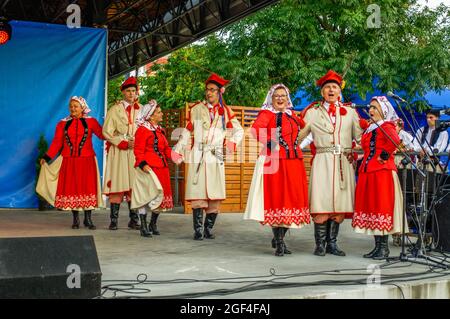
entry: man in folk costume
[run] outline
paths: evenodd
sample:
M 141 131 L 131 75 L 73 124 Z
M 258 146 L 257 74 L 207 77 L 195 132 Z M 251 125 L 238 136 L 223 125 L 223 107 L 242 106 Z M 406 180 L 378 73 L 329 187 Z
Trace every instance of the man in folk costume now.
M 353 165 L 352 143 L 355 139 L 359 143 L 363 129 L 368 126 L 367 121 L 361 119 L 355 110 L 340 101 L 341 92 L 343 81 L 341 76 L 331 70 L 316 82 L 321 89 L 322 101 L 311 103 L 304 112 L 304 119 L 307 124 L 302 133 L 301 139 L 311 133 L 313 141 L 314 155 L 311 168 L 309 191 L 310 212 L 315 224 L 315 238 L 316 246 L 314 254 L 322 257 L 327 253 L 339 256 L 345 256 L 344 252 L 337 247 L 337 239 L 339 228 L 345 217 L 351 218 L 353 212 L 355 183 L 355 171 Z
M 176 153 L 184 154 L 184 160 L 189 163 L 186 184 L 185 198 L 190 202 L 193 209 L 194 240 L 200 240 L 204 238 L 213 239 L 212 229 L 216 220 L 219 209 L 220 202 L 226 198 L 224 152 L 224 145 L 227 153 L 236 152 L 236 147 L 243 138 L 244 131 L 230 107 L 225 104 L 222 96 L 225 91 L 225 85 L 230 82 L 213 73 L 205 82 L 206 90 L 206 101 L 199 102 L 190 108 L 187 125 L 174 149 Z M 203 210 L 205 210 L 206 216 L 204 224 L 204 234 L 202 234 Z M 193 132 L 193 138 L 191 149 L 187 149 L 191 136 Z
M 426 199 L 429 206 L 433 197 L 433 189 L 441 179 L 444 167 L 445 166 L 440 156 L 435 155 L 446 151 L 449 139 L 447 131 L 436 127 L 436 122 L 440 117 L 440 110 L 430 109 L 426 111 L 426 125 L 422 127 L 416 132 L 414 142 L 414 151 L 419 152 L 418 161 L 418 167 L 427 173 L 426 181 L 427 183 L 426 192 L 427 194 Z M 418 186 L 424 184 L 424 177 L 419 175 L 416 182 Z M 427 223 L 427 228 L 431 227 L 429 219 Z
M 435 153 L 440 153 L 445 152 L 448 144 L 449 139 L 448 134 L 446 130 L 442 130 L 436 129 L 436 122 L 440 117 L 440 111 L 431 109 L 426 112 L 427 124 L 419 129 L 416 133 L 416 138 L 414 141 L 414 150 L 420 153 L 420 157 L 425 158 L 424 149 L 434 162 L 438 173 L 442 173 L 442 171 L 438 165 L 440 158 L 435 156 Z M 428 165 L 427 168 L 429 171 L 433 171 L 432 165 Z
M 107 150 L 106 169 L 104 181 L 103 193 L 109 196 L 109 200 L 111 205 L 111 211 L 110 215 L 111 221 L 109 229 L 113 230 L 117 230 L 120 205 L 125 197 L 130 209 L 128 227 L 132 229 L 140 229 L 138 213 L 130 207 L 131 195 L 131 187 L 133 183 L 135 171 L 134 167 L 135 161 L 135 156 L 133 152 L 134 144 L 134 138 L 137 127 L 136 122 L 141 105 L 137 102 L 138 98 L 138 86 L 136 77 L 130 77 L 120 86 L 123 96 L 123 100 L 112 106 L 107 113 L 103 128 L 103 134 L 107 141 Z

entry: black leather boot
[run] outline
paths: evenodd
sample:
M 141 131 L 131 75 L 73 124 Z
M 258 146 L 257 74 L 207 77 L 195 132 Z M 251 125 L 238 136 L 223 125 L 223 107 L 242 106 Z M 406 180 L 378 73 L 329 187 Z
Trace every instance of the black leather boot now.
M 345 256 L 346 254 L 342 250 L 341 251 L 337 245 L 337 238 L 339 231 L 339 223 L 333 220 L 328 220 L 327 223 L 327 234 L 326 239 L 327 243 L 326 252 L 337 256 Z
M 128 228 L 131 229 L 136 230 L 140 230 L 139 219 L 137 210 L 133 209 L 131 209 L 131 202 L 128 202 L 129 211 L 129 215 L 130 221 L 129 219 Z
M 276 242 L 275 237 L 273 237 L 271 242 L 272 248 L 276 248 Z M 284 237 L 288 230 L 288 228 L 283 228 L 284 230 L 283 236 L 283 240 L 284 242 Z M 287 254 L 291 254 L 291 252 L 285 248 L 285 253 Z M 287 251 L 289 252 L 286 252 Z
M 211 214 L 206 214 L 204 226 L 204 238 L 209 239 L 215 239 L 215 236 L 216 235 L 212 234 L 212 229 L 215 223 L 218 213 L 209 213 Z
M 120 206 L 120 204 L 115 203 L 111 203 L 110 208 L 111 209 L 110 214 L 111 224 L 110 222 L 109 229 L 112 230 L 117 230 L 118 228 L 118 221 Z
M 283 227 L 282 229 L 281 227 L 282 231 L 282 236 L 283 248 L 284 254 L 291 254 L 293 253 L 289 250 L 288 249 L 284 240 L 285 236 L 286 232 L 287 234 L 288 228 Z
M 275 256 L 284 256 L 284 252 L 283 239 L 283 229 L 279 227 L 272 227 L 272 229 L 274 236 L 276 245 Z
M 146 217 L 148 216 L 145 214 L 139 214 L 140 222 L 140 235 L 144 237 L 152 237 L 152 233 L 150 231 L 148 227 Z
M 158 229 L 157 228 L 157 220 L 159 216 L 159 214 L 152 212 L 151 216 L 151 220 L 149 226 L 150 233 L 151 231 L 153 235 L 160 235 L 160 233 Z
M 314 255 L 321 256 L 325 256 L 326 252 L 325 246 L 326 242 L 327 227 L 327 223 L 319 224 L 315 223 L 314 226 L 314 232 L 316 247 L 314 253 Z
M 380 242 L 381 236 L 374 235 L 375 242 L 375 246 L 373 250 L 368 253 L 363 255 L 364 258 L 372 258 L 377 252 L 380 248 Z
M 383 235 L 385 236 L 380 236 L 380 248 L 374 254 L 372 258 L 375 260 L 381 260 L 386 259 L 389 255 L 390 252 L 388 247 L 388 243 L 389 235 Z
M 93 223 L 91 217 L 91 212 L 92 211 L 88 210 L 84 212 L 84 226 L 90 228 L 88 229 L 95 230 L 96 228 L 96 227 Z
M 203 236 L 202 232 L 203 226 L 202 228 L 203 222 L 203 209 L 201 208 L 195 208 L 197 209 L 193 209 L 193 227 L 195 232 L 194 235 L 194 240 L 203 240 Z
M 73 220 L 72 229 L 79 229 L 80 220 L 79 219 L 79 212 L 74 210 L 72 210 Z

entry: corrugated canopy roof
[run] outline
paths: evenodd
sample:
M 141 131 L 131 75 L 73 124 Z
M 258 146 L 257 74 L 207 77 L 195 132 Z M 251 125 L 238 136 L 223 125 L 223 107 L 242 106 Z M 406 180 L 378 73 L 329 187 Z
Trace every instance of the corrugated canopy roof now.
M 65 11 L 70 4 L 77 4 L 81 9 L 81 25 L 88 27 L 105 27 L 109 30 L 108 37 L 108 69 L 110 78 L 120 75 L 203 37 L 266 6 L 278 2 L 274 0 L 128 0 L 0 0 L 0 15 L 5 15 L 8 19 L 49 23 L 65 24 L 70 13 Z

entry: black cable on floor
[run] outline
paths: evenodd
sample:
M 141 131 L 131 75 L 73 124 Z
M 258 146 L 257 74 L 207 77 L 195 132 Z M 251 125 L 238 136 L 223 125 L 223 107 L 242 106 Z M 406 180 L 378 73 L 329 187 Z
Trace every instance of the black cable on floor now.
M 193 298 L 205 297 L 213 295 L 225 296 L 242 292 L 270 289 L 297 288 L 312 286 L 322 286 L 320 285 L 333 286 L 367 284 L 367 272 L 363 273 L 344 273 L 350 271 L 368 270 L 366 268 L 362 269 L 343 269 L 327 271 L 286 274 L 276 274 L 275 269 L 271 268 L 270 275 L 260 276 L 232 277 L 227 278 L 205 279 L 192 279 L 156 280 L 147 280 L 147 274 L 139 274 L 136 280 L 105 280 L 105 282 L 119 282 L 121 283 L 106 285 L 102 287 L 103 292 L 99 298 L 107 298 L 103 296 L 108 292 L 113 292 L 113 298 Z M 143 297 L 131 294 L 145 294 L 151 293 L 151 289 L 145 288 L 137 288 L 136 285 L 174 284 L 175 283 L 211 283 L 234 284 L 244 284 L 244 286 L 230 289 L 218 289 L 204 292 L 162 296 L 147 296 Z M 435 278 L 446 276 L 450 274 L 450 272 L 444 270 L 438 271 L 430 269 L 426 271 L 415 273 L 389 274 L 380 274 L 380 280 L 383 280 L 383 285 L 393 285 L 400 289 L 403 298 L 405 297 L 401 288 L 393 282 L 401 282 Z M 317 275 L 363 276 L 363 279 L 345 280 L 324 280 L 312 282 L 298 283 L 279 282 L 283 280 Z M 381 264 L 380 268 L 398 269 L 403 268 L 410 267 L 412 264 L 402 265 L 394 267 L 390 264 Z M 424 278 L 421 276 L 430 274 L 430 272 L 437 275 Z M 130 294 L 129 296 L 117 296 L 118 293 Z

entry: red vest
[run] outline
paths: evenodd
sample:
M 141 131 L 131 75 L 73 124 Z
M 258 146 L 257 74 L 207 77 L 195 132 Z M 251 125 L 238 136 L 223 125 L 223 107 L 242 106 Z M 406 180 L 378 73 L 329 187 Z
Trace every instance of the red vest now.
M 384 169 L 397 170 L 394 160 L 393 152 L 396 150 L 396 147 L 385 134 L 386 133 L 395 143 L 397 146 L 400 142 L 400 139 L 395 129 L 395 124 L 391 122 L 385 122 L 380 126 L 385 133 L 382 132 L 380 128 L 377 128 L 369 133 L 364 133 L 361 139 L 361 143 L 364 153 L 364 157 L 360 168 L 360 172 L 371 172 Z M 377 160 L 383 151 L 388 152 L 389 157 L 386 163 L 382 164 Z
M 279 147 L 279 158 L 283 159 L 292 158 L 304 158 L 297 138 L 300 130 L 305 124 L 303 120 L 294 114 L 290 115 L 286 113 L 274 113 L 268 110 L 262 110 L 259 114 L 252 126 L 251 132 L 255 138 L 266 146 L 261 153 L 269 155 L 274 154 L 277 144 Z M 278 137 L 277 130 L 281 130 Z
M 88 117 L 88 118 L 73 119 L 60 121 L 57 125 L 54 138 L 46 154 L 50 158 L 54 158 L 61 150 L 61 155 L 64 157 L 88 157 L 95 156 L 95 154 L 92 143 L 92 134 L 94 134 L 100 139 L 104 140 L 102 133 L 102 127 L 95 118 Z
M 136 160 L 135 167 L 145 163 L 151 167 L 155 167 L 159 168 L 168 166 L 168 161 L 171 159 L 172 151 L 162 129 L 158 128 L 153 131 L 141 125 L 137 130 L 135 136 L 135 141 L 134 152 Z

